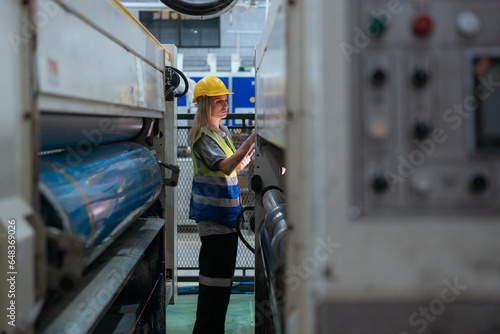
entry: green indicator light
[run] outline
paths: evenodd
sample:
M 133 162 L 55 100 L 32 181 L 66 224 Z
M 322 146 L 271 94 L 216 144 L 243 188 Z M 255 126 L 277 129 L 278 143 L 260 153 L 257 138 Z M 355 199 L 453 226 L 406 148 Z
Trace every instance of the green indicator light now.
M 377 37 L 381 35 L 385 30 L 386 26 L 386 22 L 382 19 L 378 17 L 372 17 L 369 21 L 367 26 L 369 34 L 374 37 Z

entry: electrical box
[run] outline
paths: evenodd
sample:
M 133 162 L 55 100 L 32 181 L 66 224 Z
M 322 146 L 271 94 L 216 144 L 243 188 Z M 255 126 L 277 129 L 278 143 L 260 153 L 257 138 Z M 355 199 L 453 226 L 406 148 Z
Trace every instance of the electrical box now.
M 371 1 L 352 1 L 353 17 L 350 43 L 342 43 L 341 48 L 347 60 L 353 62 L 352 101 L 352 129 L 353 203 L 349 211 L 349 217 L 391 215 L 500 215 L 499 179 L 500 175 L 500 132 L 498 108 L 500 104 L 500 51 L 498 44 L 500 37 L 497 16 L 500 12 L 500 3 L 496 1 L 467 2 L 445 1 L 430 2 L 398 1 L 381 2 Z
M 497 333 L 499 326 L 500 276 L 498 259 L 500 227 L 500 188 L 499 122 L 500 98 L 499 31 L 500 2 L 491 0 L 462 1 L 370 0 L 303 0 L 285 1 L 275 0 L 272 5 L 261 43 L 257 49 L 256 114 L 257 134 L 262 145 L 256 150 L 258 170 L 265 188 L 279 187 L 285 195 L 287 228 L 286 259 L 279 298 L 284 300 L 283 313 L 285 333 L 436 333 L 445 334 Z M 266 326 L 256 326 L 256 333 L 269 333 Z M 264 215 L 256 204 L 256 219 Z M 283 171 L 282 177 L 274 177 L 278 170 Z

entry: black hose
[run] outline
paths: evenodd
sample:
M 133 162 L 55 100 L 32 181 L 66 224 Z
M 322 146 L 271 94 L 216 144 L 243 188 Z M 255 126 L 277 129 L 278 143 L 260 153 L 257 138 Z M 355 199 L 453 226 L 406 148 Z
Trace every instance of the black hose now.
M 243 236 L 240 229 L 240 221 L 243 216 L 244 211 L 253 210 L 256 208 L 253 206 L 248 206 L 243 208 L 239 211 L 236 218 L 236 228 L 238 235 L 241 240 L 250 251 L 255 254 L 255 248 L 250 245 Z
M 189 84 L 188 80 L 185 75 L 181 71 L 174 67 L 170 66 L 165 66 L 165 68 L 170 68 L 181 76 L 185 83 L 185 88 L 183 92 L 179 94 L 179 93 L 174 94 L 174 97 L 181 97 L 187 94 L 187 93 L 189 89 Z

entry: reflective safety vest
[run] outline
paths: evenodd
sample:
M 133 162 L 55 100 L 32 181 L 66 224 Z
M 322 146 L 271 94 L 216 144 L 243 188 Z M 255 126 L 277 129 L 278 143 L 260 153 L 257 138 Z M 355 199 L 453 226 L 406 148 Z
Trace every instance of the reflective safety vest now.
M 209 219 L 226 226 L 232 227 L 236 227 L 236 217 L 241 208 L 238 181 L 235 170 L 228 176 L 219 170 L 215 171 L 210 170 L 204 163 L 197 152 L 192 149 L 192 155 L 194 175 L 192 186 L 192 191 L 190 203 L 190 218 L 195 219 L 197 223 L 202 220 Z M 236 150 L 230 139 L 229 141 L 230 145 L 217 133 L 213 133 L 202 127 L 194 142 L 200 139 L 203 134 L 215 141 L 229 158 Z

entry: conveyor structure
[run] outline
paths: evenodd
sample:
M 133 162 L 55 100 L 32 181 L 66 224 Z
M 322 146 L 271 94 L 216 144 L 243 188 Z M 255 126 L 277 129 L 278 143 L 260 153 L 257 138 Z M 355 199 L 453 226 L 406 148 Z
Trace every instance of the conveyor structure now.
M 87 1 L 40 0 L 36 1 L 10 1 L 4 5 L 0 14 L 0 34 L 5 37 L 1 45 L 2 55 L 0 88 L 3 103 L 2 119 L 0 181 L 0 267 L 2 280 L 10 284 L 0 284 L 0 333 L 14 333 L 164 333 L 166 308 L 176 298 L 176 233 L 175 220 L 176 184 L 179 171 L 176 167 L 176 106 L 172 92 L 172 69 L 175 65 L 177 53 L 175 45 L 162 45 L 117 1 L 91 0 Z

